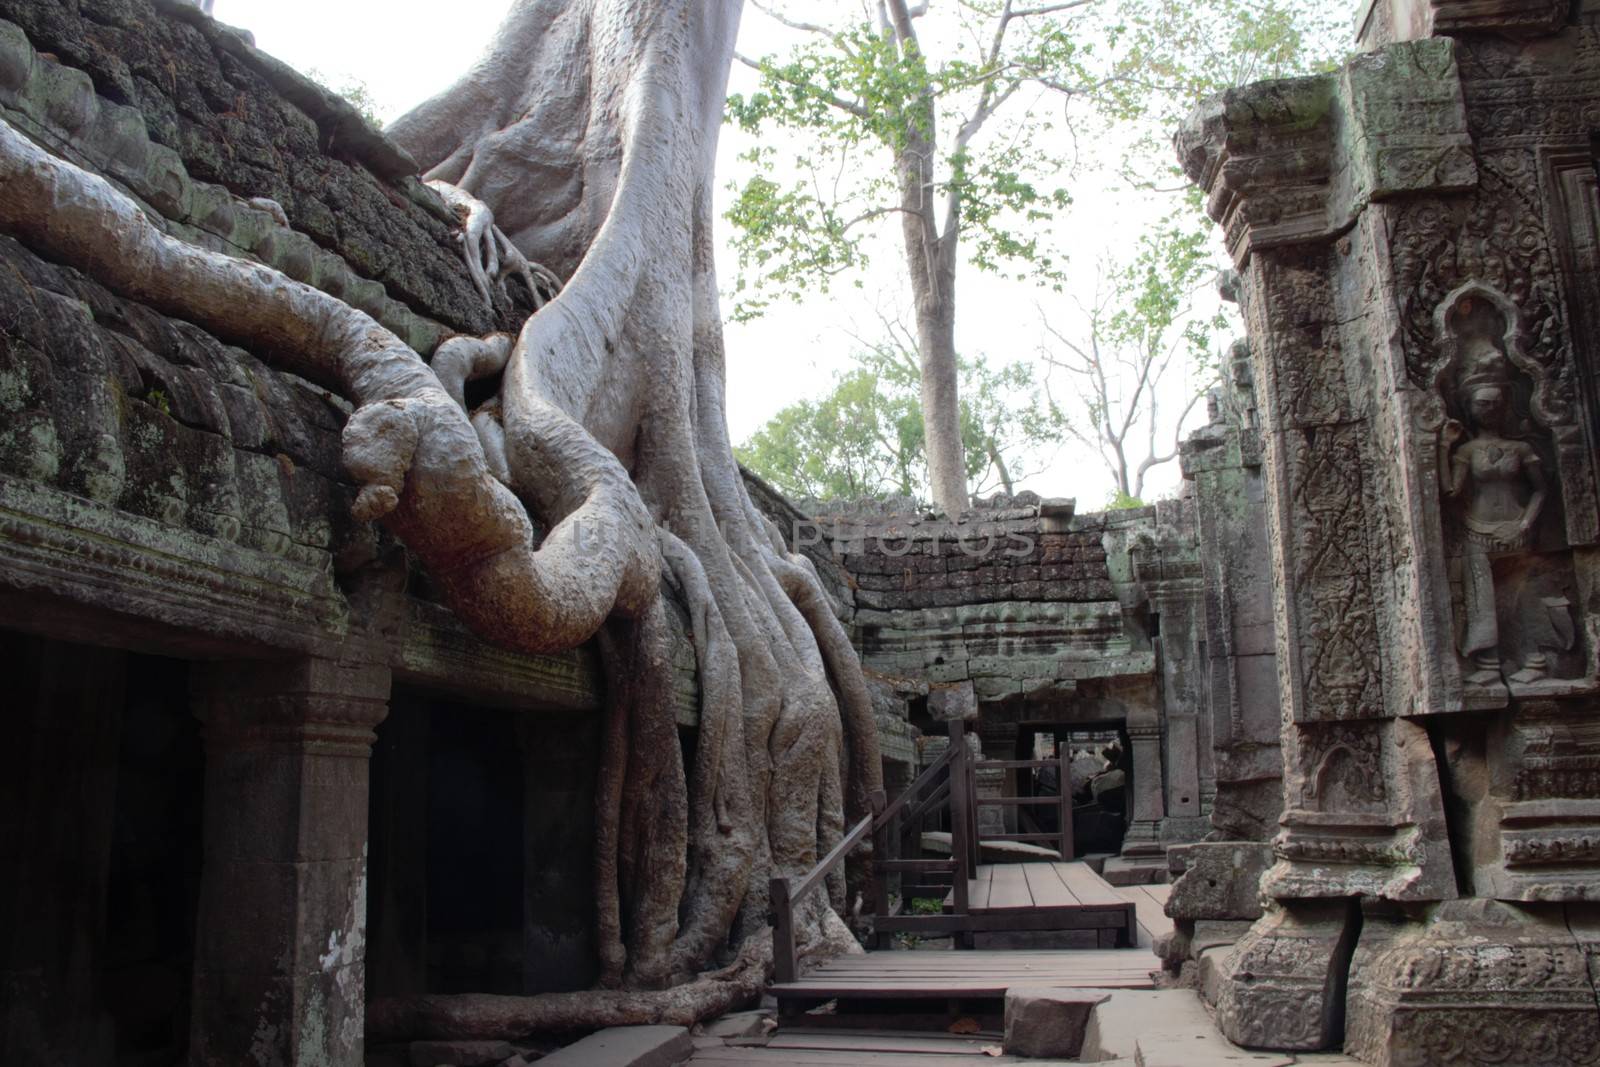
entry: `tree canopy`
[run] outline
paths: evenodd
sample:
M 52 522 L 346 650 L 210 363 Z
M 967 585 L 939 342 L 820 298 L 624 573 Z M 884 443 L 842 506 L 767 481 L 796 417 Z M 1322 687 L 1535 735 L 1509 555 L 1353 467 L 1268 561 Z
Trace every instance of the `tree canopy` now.
M 949 449 L 957 472 L 971 467 L 940 433 L 962 446 L 954 336 L 958 266 L 962 263 L 1052 292 L 1063 290 L 1073 185 L 1090 174 L 1153 193 L 1185 188 L 1170 157 L 1169 130 L 1197 97 L 1246 80 L 1300 72 L 1331 58 L 1342 22 L 1316 0 L 930 0 L 914 6 L 895 0 L 838 5 L 839 14 L 825 23 L 798 4 L 751 3 L 790 32 L 791 48 L 760 57 L 736 56 L 758 75 L 755 89 L 728 97 L 728 120 L 760 140 L 742 154 L 730 210 L 739 270 L 731 290 L 733 318 L 756 317 L 778 300 L 803 300 L 843 283 L 861 285 L 881 226 L 899 221 L 903 245 L 897 269 L 914 300 L 924 422 L 934 499 L 948 510 L 959 491 L 941 482 L 939 455 Z
M 927 502 L 928 480 L 915 350 L 901 331 L 899 337 L 855 351 L 850 369 L 836 375 L 831 389 L 817 399 L 803 399 L 785 407 L 735 451 L 741 463 L 793 498 L 821 501 L 905 497 Z M 961 378 L 961 430 L 966 462 L 965 475 L 975 494 L 1013 490 L 1015 482 L 1038 470 L 1037 449 L 1061 437 L 1063 416 L 1045 398 L 1033 366 L 1023 361 L 996 366 L 980 356 L 958 361 Z

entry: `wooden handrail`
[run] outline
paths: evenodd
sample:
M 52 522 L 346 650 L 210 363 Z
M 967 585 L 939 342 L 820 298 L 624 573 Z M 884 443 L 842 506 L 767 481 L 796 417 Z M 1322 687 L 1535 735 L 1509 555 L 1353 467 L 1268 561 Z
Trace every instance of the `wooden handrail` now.
M 976 761 L 975 766 L 979 769 L 1005 769 L 1038 768 L 1060 764 L 1058 759 L 1010 760 L 988 759 Z
M 1019 797 L 980 797 L 975 800 L 980 805 L 996 806 L 1001 805 L 1013 806 L 1024 805 L 1052 805 L 1059 806 L 1061 799 L 1057 796 L 1047 795 L 1043 796 Z
M 949 764 L 955 755 L 955 746 L 948 746 L 942 754 L 919 775 L 917 779 L 899 794 L 876 819 L 874 828 L 884 825 L 901 810 L 905 807 L 911 797 L 931 783 L 938 773 Z
M 950 796 L 950 783 L 946 780 L 935 791 L 910 810 L 905 816 L 906 822 L 914 824 L 935 808 L 948 801 Z
M 832 870 L 871 833 L 874 818 L 869 814 L 861 820 L 821 861 L 796 884 L 791 885 L 790 899 L 797 902 L 823 881 Z
M 794 905 L 824 881 L 829 873 L 871 834 L 876 824 L 875 816 L 885 805 L 884 792 L 878 789 L 872 796 L 874 813 L 866 816 L 795 885 L 787 877 L 777 876 L 769 880 L 769 892 L 774 934 L 774 968 L 777 981 L 793 981 L 797 976 L 797 956 L 793 920 Z
M 856 824 L 843 839 L 806 874 L 793 883 L 788 877 L 772 877 L 769 888 L 774 941 L 774 969 L 777 982 L 793 982 L 799 975 L 794 926 L 794 905 L 824 882 L 830 873 L 871 835 L 881 861 L 874 873 L 877 912 L 886 914 L 887 894 L 883 875 L 893 870 L 902 872 L 948 870 L 953 873 L 954 910 L 957 915 L 968 914 L 968 883 L 976 853 L 973 763 L 967 752 L 964 725 L 958 721 L 949 723 L 950 745 L 890 804 L 881 789 L 872 796 L 873 813 Z M 915 804 L 912 815 L 917 818 L 948 798 L 952 817 L 952 859 L 948 861 L 888 860 L 886 830 L 920 792 L 930 786 L 947 767 L 950 773 L 932 795 Z

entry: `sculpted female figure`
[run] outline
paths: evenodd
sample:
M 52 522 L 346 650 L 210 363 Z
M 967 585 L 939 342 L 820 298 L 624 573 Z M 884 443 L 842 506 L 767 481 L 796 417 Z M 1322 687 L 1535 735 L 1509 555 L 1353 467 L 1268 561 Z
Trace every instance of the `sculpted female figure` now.
M 1521 552 L 1531 547 L 1535 527 L 1548 493 L 1542 458 L 1530 442 L 1513 436 L 1511 410 L 1511 373 L 1506 359 L 1489 339 L 1480 338 L 1467 342 L 1459 394 L 1471 428 L 1452 418 L 1442 430 L 1442 451 L 1449 464 L 1442 472 L 1446 497 L 1462 502 L 1464 627 L 1459 646 L 1460 653 L 1471 660 L 1475 669 L 1467 681 L 1482 685 L 1500 680 L 1499 631 L 1492 560 L 1500 556 Z M 1511 679 L 1522 683 L 1543 677 L 1547 666 L 1543 653 L 1533 653 Z

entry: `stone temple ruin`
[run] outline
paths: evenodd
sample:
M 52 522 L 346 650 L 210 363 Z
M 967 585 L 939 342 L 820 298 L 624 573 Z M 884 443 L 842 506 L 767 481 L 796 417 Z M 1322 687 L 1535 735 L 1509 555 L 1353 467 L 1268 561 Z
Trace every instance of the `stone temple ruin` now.
M 802 513 L 751 475 L 747 492 L 819 573 L 870 679 L 888 804 L 935 765 L 973 767 L 971 798 L 948 770 L 948 815 L 922 815 L 893 879 L 998 862 L 1062 841 L 1113 887 L 1172 882 L 1149 968 L 1202 999 L 1232 1043 L 1289 1053 L 1342 1050 L 1368 1064 L 1577 1064 L 1600 1062 L 1600 724 L 1600 534 L 1600 6 L 1589 0 L 1367 0 L 1355 58 L 1329 74 L 1250 86 L 1198 107 L 1176 142 L 1237 267 L 1223 285 L 1247 318 L 1204 426 L 1182 446 L 1183 496 L 1152 508 L 1093 515 L 1024 493 L 954 519 L 841 508 Z M 593 645 L 546 657 L 505 652 L 472 636 L 390 534 L 356 519 L 338 445 L 349 403 L 0 231 L 0 586 L 11 742 L 0 749 L 9 875 L 0 879 L 0 1060 L 9 1065 L 417 1063 L 363 1014 L 386 997 L 587 991 L 598 977 L 591 850 L 606 684 Z M 0 0 L 0 119 L 51 154 L 109 180 L 180 240 L 258 261 L 359 307 L 424 355 L 450 334 L 514 330 L 532 309 L 498 290 L 486 306 L 454 243 L 458 220 L 402 152 L 339 99 L 180 0 Z M 694 626 L 679 609 L 669 679 L 686 750 L 699 726 Z M 1077 943 L 1036 923 L 1020 948 Z M 1064 756 L 1053 795 L 1037 765 Z

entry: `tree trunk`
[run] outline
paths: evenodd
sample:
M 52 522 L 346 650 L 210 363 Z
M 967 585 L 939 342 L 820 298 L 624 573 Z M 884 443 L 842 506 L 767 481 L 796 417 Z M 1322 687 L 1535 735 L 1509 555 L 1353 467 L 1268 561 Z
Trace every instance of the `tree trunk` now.
M 865 811 L 882 778 L 875 725 L 859 662 L 808 559 L 792 553 L 746 492 L 726 434 L 723 342 L 712 253 L 713 163 L 740 0 L 517 0 L 488 52 L 456 86 L 397 122 L 392 131 L 429 173 L 485 202 L 525 256 L 558 270 L 565 287 L 515 338 L 452 339 L 427 364 L 363 313 L 265 267 L 186 245 L 158 231 L 126 196 L 0 125 L 0 226 L 114 289 L 167 310 L 340 391 L 357 406 L 344 431 L 344 463 L 359 485 L 356 516 L 385 522 L 428 568 L 449 605 L 482 637 L 523 652 L 571 648 L 601 631 L 616 682 L 597 794 L 596 916 L 605 980 L 633 991 L 518 999 L 510 1027 L 581 1030 L 624 1018 L 689 1020 L 753 995 L 768 964 L 767 879 L 806 872 Z M 689 609 L 701 684 L 700 730 L 689 765 L 678 757 L 661 589 L 667 580 Z M 855 946 L 838 915 L 815 895 L 796 911 L 802 952 L 835 953 Z M 478 1027 L 472 1005 L 430 998 L 431 1028 Z M 499 379 L 492 400 L 466 411 L 466 380 Z M 695 979 L 710 966 L 737 958 L 731 972 Z M 418 1019 L 374 1004 L 375 1019 Z M 538 542 L 528 512 L 549 532 Z
M 947 514 L 955 517 L 970 508 L 963 444 L 961 434 L 958 363 L 954 339 L 954 312 L 953 271 L 941 272 L 943 284 L 938 292 L 917 295 L 919 310 L 917 316 L 925 445 L 934 503 Z
M 934 506 L 954 517 L 970 508 L 960 427 L 959 379 L 954 335 L 955 307 L 954 240 L 940 240 L 931 203 L 931 150 L 921 136 L 914 133 L 896 159 L 906 262 L 915 305 L 925 449 Z

